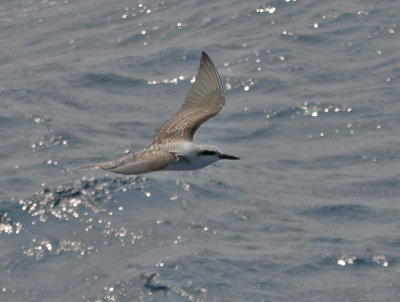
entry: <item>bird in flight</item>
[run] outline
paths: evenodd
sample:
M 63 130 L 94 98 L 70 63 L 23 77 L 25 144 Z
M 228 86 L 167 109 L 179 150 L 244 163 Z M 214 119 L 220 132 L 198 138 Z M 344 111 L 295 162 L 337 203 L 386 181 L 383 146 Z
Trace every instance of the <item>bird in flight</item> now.
M 197 129 L 205 122 L 219 113 L 224 105 L 225 101 L 222 83 L 218 72 L 214 64 L 206 53 L 202 52 L 199 69 L 194 82 L 180 110 L 166 122 L 162 126 L 155 137 L 153 142 L 147 147 L 140 151 L 132 153 L 118 160 L 81 167 L 81 169 L 102 169 L 121 174 L 136 175 L 160 170 L 165 171 L 173 171 L 194 170 L 202 168 L 221 159 L 236 160 L 240 158 L 223 153 L 220 149 L 214 146 L 194 143 L 194 137 Z

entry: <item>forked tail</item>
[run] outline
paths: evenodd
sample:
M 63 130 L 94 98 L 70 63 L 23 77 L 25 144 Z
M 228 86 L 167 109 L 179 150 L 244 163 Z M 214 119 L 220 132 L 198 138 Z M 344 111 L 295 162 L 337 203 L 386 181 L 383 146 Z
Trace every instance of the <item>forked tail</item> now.
M 80 169 L 98 170 L 101 169 L 106 170 L 113 171 L 113 169 L 117 168 L 123 164 L 125 162 L 122 160 L 119 160 L 115 161 L 99 163 L 91 165 L 84 166 L 77 168 Z
M 82 170 L 88 169 L 91 170 L 97 170 L 101 169 L 99 165 L 100 164 L 96 164 L 94 165 L 90 165 L 78 167 L 77 169 Z

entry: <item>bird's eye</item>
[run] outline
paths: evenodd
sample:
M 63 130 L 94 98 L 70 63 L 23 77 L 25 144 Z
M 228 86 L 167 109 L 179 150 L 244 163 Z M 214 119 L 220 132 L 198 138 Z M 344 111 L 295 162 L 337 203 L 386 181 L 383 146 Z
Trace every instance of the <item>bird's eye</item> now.
M 205 150 L 200 153 L 203 155 L 214 155 L 217 153 L 215 151 L 209 150 Z

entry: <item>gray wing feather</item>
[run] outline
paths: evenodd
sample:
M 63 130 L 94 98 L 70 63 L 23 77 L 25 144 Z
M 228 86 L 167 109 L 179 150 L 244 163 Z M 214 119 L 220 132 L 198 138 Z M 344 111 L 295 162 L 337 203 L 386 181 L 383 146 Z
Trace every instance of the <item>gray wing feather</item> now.
M 112 167 L 100 166 L 102 169 L 111 171 L 116 173 L 132 175 L 142 174 L 164 169 L 170 166 L 172 162 L 176 161 L 175 155 L 171 154 L 164 154 L 155 158 L 149 159 L 140 159 L 133 161 L 127 161 L 121 165 Z
M 195 133 L 202 123 L 215 116 L 220 112 L 225 103 L 224 94 L 221 79 L 215 66 L 207 54 L 203 52 L 195 82 L 193 84 L 180 110 L 161 127 L 155 138 L 153 143 L 164 141 L 179 140 L 184 140 L 193 141 Z
M 131 175 L 141 174 L 159 170 L 164 169 L 170 166 L 177 158 L 174 154 L 169 152 L 162 146 L 158 146 L 155 148 L 150 147 L 138 152 L 134 153 L 115 161 L 102 163 L 94 165 L 81 167 L 80 169 L 101 169 L 110 171 L 116 173 Z

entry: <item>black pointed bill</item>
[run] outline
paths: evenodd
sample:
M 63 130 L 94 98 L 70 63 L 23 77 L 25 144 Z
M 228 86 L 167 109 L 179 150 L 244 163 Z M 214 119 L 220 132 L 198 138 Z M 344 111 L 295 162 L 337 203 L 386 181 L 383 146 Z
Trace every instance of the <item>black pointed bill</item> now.
M 239 160 L 240 158 L 230 155 L 226 154 L 220 154 L 219 157 L 221 159 L 235 160 Z

